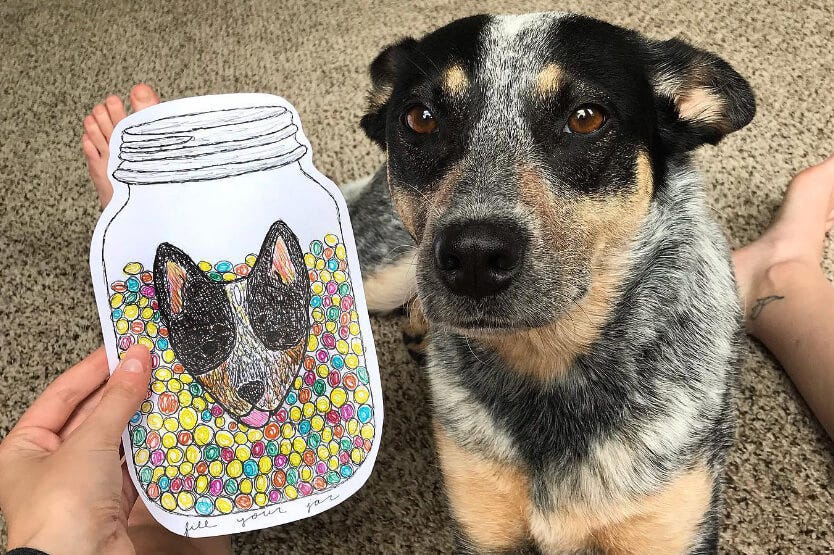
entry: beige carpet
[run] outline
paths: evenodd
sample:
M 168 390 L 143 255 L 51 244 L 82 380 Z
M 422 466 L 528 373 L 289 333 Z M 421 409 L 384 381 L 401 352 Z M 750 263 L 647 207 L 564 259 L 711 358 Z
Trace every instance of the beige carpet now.
M 141 79 L 158 88 L 164 98 L 223 92 L 258 91 L 282 94 L 296 105 L 315 150 L 317 166 L 339 184 L 374 170 L 383 157 L 357 127 L 363 108 L 367 65 L 382 46 L 406 34 L 418 34 L 463 15 L 484 11 L 516 12 L 558 9 L 583 12 L 663 38 L 681 34 L 727 58 L 753 85 L 760 106 L 754 123 L 716 148 L 707 147 L 699 154 L 715 209 L 735 245 L 752 239 L 765 228 L 792 173 L 834 151 L 834 60 L 831 35 L 834 5 L 830 0 L 682 0 L 527 2 L 351 2 L 348 7 L 329 1 L 107 2 L 83 4 L 65 1 L 6 0 L 0 3 L 0 324 L 0 436 L 4 434 L 48 381 L 101 343 L 87 265 L 88 246 L 99 208 L 87 179 L 79 144 L 81 118 L 106 94 L 124 92 Z M 283 527 L 241 535 L 234 540 L 239 553 L 448 553 L 452 534 L 428 427 L 426 383 L 400 344 L 398 318 L 374 319 L 385 396 L 386 420 L 380 456 L 371 480 L 355 497 L 323 515 Z M 731 463 L 723 547 L 729 553 L 821 553 L 834 551 L 833 448 L 781 371 L 759 346 L 751 342 L 738 399 L 739 429 Z

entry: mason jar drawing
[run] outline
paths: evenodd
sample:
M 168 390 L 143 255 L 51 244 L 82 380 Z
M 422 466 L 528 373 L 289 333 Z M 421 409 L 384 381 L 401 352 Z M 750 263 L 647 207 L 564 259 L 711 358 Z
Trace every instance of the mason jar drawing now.
M 295 109 L 283 99 L 271 95 L 241 94 L 177 100 L 149 108 L 122 121 L 114 132 L 108 173 L 113 177 L 114 195 L 96 229 L 91 250 L 91 269 L 111 368 L 132 344 L 144 344 L 151 352 L 153 374 L 148 397 L 131 420 L 124 438 L 129 469 L 143 498 L 159 520 L 178 534 L 208 535 L 262 527 L 315 514 L 346 498 L 363 484 L 375 459 L 381 429 L 382 403 L 374 348 L 346 206 L 336 186 L 316 170 Z M 256 523 L 236 516 L 281 507 Z M 311 510 L 306 500 L 325 499 Z

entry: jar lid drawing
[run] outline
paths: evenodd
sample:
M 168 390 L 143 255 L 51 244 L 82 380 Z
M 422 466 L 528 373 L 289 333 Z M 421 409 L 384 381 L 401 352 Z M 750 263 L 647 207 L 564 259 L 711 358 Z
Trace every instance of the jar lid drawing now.
M 121 138 L 121 146 L 118 156 L 120 163 L 113 175 L 115 179 L 130 185 L 146 185 L 215 179 L 259 171 L 288 164 L 301 158 L 308 151 L 295 137 L 298 128 L 293 122 L 292 113 L 284 107 L 275 105 L 235 108 L 171 116 L 133 125 L 124 129 Z
M 123 436 L 127 467 L 142 500 L 158 521 L 175 533 L 197 537 L 253 530 L 312 516 L 346 500 L 367 481 L 377 456 L 383 421 L 383 403 L 378 367 L 349 213 L 339 189 L 313 166 L 311 148 L 294 107 L 281 97 L 262 94 L 232 94 L 181 99 L 150 107 L 121 120 L 112 134 L 109 169 L 115 193 L 96 226 L 90 252 L 90 264 L 101 326 L 111 370 L 130 346 L 139 343 L 150 349 L 153 370 L 148 397 L 131 419 Z

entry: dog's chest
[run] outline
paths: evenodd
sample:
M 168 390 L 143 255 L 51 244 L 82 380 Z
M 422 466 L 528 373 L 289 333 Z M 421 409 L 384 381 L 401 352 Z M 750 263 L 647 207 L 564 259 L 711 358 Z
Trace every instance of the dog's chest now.
M 451 440 L 464 449 L 485 458 L 523 470 L 534 506 L 547 510 L 566 504 L 605 504 L 654 491 L 667 481 L 671 473 L 694 456 L 693 439 L 701 435 L 706 422 L 699 417 L 702 407 L 696 401 L 688 402 L 692 393 L 683 387 L 663 392 L 645 386 L 639 390 L 626 380 L 595 384 L 592 388 L 568 387 L 548 387 L 520 378 L 497 359 L 472 350 L 465 344 L 462 352 L 454 341 L 433 336 L 428 367 L 436 418 Z M 635 417 L 635 406 L 651 407 L 651 416 Z

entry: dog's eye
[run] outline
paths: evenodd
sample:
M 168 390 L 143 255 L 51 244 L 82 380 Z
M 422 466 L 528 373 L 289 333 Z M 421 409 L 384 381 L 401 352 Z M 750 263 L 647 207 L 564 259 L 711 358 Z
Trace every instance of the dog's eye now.
M 405 124 L 413 131 L 419 134 L 428 134 L 434 132 L 437 127 L 437 121 L 429 109 L 422 105 L 416 105 L 408 110 L 404 117 Z
M 597 105 L 589 104 L 578 107 L 571 115 L 565 127 L 564 131 L 568 133 L 587 134 L 591 133 L 599 129 L 606 122 L 606 114 L 603 108 Z

